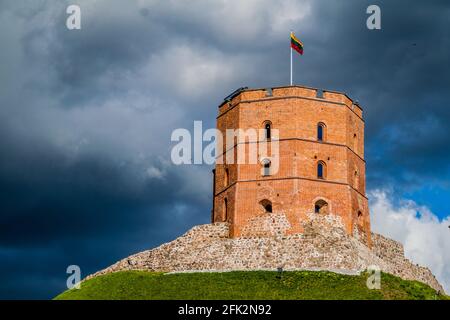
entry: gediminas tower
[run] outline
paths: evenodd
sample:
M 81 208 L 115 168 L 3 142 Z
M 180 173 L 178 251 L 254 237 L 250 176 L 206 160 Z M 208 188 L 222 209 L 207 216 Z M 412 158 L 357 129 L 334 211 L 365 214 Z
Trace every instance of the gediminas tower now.
M 263 129 L 266 136 L 250 141 L 240 142 L 247 145 L 266 143 L 270 149 L 275 139 L 271 133 L 277 130 L 279 134 L 276 138 L 279 150 L 278 169 L 272 171 L 270 161 L 258 155 L 258 163 L 217 163 L 214 172 L 214 185 L 213 222 L 228 222 L 230 226 L 230 237 L 239 237 L 251 219 L 265 215 L 284 214 L 289 222 L 288 234 L 303 233 L 302 221 L 312 214 L 333 214 L 341 217 L 347 233 L 352 235 L 356 233 L 370 245 L 370 220 L 368 202 L 365 192 L 364 127 L 362 107 L 343 93 L 300 86 L 288 86 L 265 89 L 238 89 L 220 104 L 216 127 L 226 136 L 225 129 Z M 233 142 L 233 148 L 237 149 L 239 143 Z M 222 149 L 226 152 L 226 142 Z

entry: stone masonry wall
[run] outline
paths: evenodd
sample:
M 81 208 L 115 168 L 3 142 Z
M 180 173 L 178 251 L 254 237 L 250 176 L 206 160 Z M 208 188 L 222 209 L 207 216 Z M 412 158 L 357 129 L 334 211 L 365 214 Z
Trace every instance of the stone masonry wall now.
M 372 233 L 373 248 L 372 249 L 374 254 L 385 261 L 389 261 L 386 271 L 405 279 L 413 279 L 428 284 L 437 290 L 444 292 L 444 291 L 434 276 L 428 268 L 414 264 L 404 256 L 404 249 L 401 243 L 398 242 L 378 234 Z
M 296 270 L 307 269 L 349 272 L 359 272 L 371 265 L 376 265 L 383 271 L 393 274 L 405 279 L 422 281 L 440 292 L 445 292 L 429 269 L 415 265 L 404 257 L 402 244 L 377 234 L 372 234 L 373 247 L 370 249 L 356 238 L 348 235 L 344 228 L 340 217 L 333 215 L 324 215 L 310 214 L 303 224 L 303 233 L 287 234 L 283 231 L 289 227 L 283 214 L 267 214 L 266 217 L 253 220 L 240 238 L 229 238 L 229 224 L 225 222 L 195 226 L 185 234 L 171 242 L 162 245 L 154 249 L 138 253 L 122 260 L 88 278 L 106 273 L 127 270 L 141 270 L 167 272 L 180 271 L 219 271 L 273 269 L 282 267 L 286 270 Z

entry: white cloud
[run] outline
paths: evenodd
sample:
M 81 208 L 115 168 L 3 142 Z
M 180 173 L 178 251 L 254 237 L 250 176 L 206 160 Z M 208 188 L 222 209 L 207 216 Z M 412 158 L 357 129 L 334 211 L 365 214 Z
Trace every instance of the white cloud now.
M 155 167 L 151 166 L 146 171 L 148 177 L 150 178 L 159 179 L 163 179 L 164 177 L 164 172 L 161 170 Z
M 311 3 L 307 1 L 290 0 L 288 1 L 284 1 L 278 5 L 278 3 L 273 9 L 274 13 L 271 18 L 271 22 L 272 30 L 276 35 L 280 36 L 287 33 L 285 31 L 291 30 L 311 14 Z M 298 29 L 293 31 L 299 31 Z
M 387 192 L 378 190 L 370 193 L 371 204 L 372 230 L 377 233 L 385 235 L 393 239 L 401 242 L 404 246 L 406 257 L 416 263 L 430 268 L 433 273 L 444 287 L 445 291 L 450 293 L 450 230 L 448 226 L 450 225 L 450 215 L 441 221 L 426 207 L 417 205 L 414 201 L 408 200 L 400 200 L 394 205 Z
M 175 45 L 152 57 L 149 63 L 141 73 L 143 79 L 156 75 L 159 75 L 156 79 L 152 77 L 149 86 L 162 88 L 176 93 L 184 99 L 203 97 L 207 93 L 217 89 L 236 80 L 241 75 L 239 71 L 245 70 L 246 64 L 241 57 L 232 56 L 231 58 L 215 50 L 204 48 L 195 48 L 195 46 L 181 45 Z

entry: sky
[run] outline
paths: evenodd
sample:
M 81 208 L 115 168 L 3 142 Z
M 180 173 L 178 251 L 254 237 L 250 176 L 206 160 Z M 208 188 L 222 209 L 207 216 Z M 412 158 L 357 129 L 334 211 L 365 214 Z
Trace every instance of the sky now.
M 264 0 L 228 1 L 80 0 L 76 1 L 36 0 L 2 0 L 0 7 L 0 299 L 49 299 L 66 289 L 67 265 L 79 265 L 84 277 L 129 255 L 174 239 L 195 225 L 209 222 L 212 200 L 211 165 L 174 166 L 170 159 L 172 131 L 178 128 L 193 130 L 194 120 L 203 121 L 203 128 L 214 128 L 218 104 L 237 87 L 269 87 L 287 85 L 289 81 L 289 30 L 293 30 L 304 45 L 304 56 L 294 55 L 294 84 L 346 92 L 363 106 L 366 128 L 367 191 L 370 201 L 373 230 L 404 242 L 406 255 L 415 262 L 428 266 L 450 293 L 450 147 L 450 4 L 446 0 L 414 2 L 404 0 L 388 1 Z M 81 30 L 68 30 L 66 7 L 75 3 L 81 7 Z M 366 7 L 375 3 L 381 8 L 381 30 L 368 30 Z

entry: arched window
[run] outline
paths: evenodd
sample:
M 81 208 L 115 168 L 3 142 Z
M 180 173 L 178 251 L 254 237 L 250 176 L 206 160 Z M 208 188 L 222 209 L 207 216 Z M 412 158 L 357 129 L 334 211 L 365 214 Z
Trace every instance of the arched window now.
M 321 199 L 315 202 L 315 213 L 326 214 L 328 214 L 329 210 L 328 211 L 329 207 L 328 204 L 325 200 Z
M 271 125 L 270 121 L 267 121 L 264 123 L 265 137 L 267 140 L 271 139 Z
M 358 225 L 362 226 L 363 224 L 363 213 L 359 210 L 358 209 L 357 216 L 357 221 Z
M 355 189 L 359 189 L 359 175 L 358 170 L 355 170 L 354 175 L 354 185 Z
M 358 142 L 357 135 L 358 134 L 354 133 L 353 138 L 353 148 L 355 153 L 359 152 L 358 151 Z
M 226 186 L 228 186 L 229 182 L 229 172 L 228 168 L 225 169 L 224 184 Z
M 326 127 L 324 123 L 320 122 L 317 126 L 317 140 L 320 141 L 325 141 L 326 137 Z
M 270 201 L 266 199 L 263 200 L 259 202 L 262 207 L 264 208 L 264 212 L 268 213 L 272 213 L 272 205 L 271 201 Z
M 272 173 L 270 171 L 271 165 L 271 161 L 268 159 L 264 159 L 262 162 L 262 175 L 264 176 L 268 176 Z
M 224 198 L 223 209 L 223 222 L 226 222 L 228 219 L 228 203 L 227 198 Z
M 317 178 L 320 179 L 325 179 L 326 177 L 326 164 L 324 162 L 320 161 L 317 164 Z

